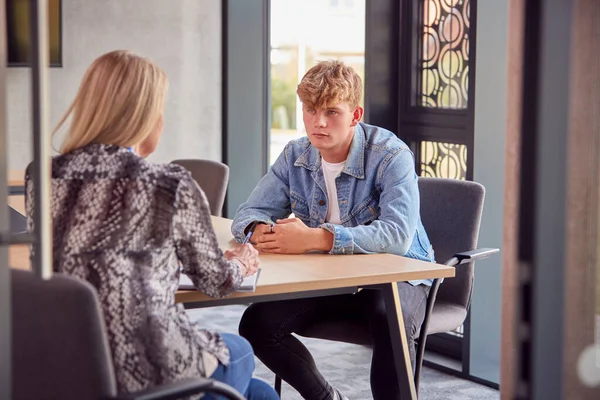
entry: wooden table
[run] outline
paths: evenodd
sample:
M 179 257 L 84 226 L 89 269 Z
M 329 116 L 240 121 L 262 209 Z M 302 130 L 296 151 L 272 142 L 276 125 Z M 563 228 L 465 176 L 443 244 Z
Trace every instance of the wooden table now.
M 7 181 L 7 185 L 10 187 L 23 187 L 24 185 L 24 178 L 25 172 L 22 170 L 9 170 L 8 172 Z
M 25 215 L 25 200 L 23 195 L 12 195 L 7 197 L 7 204 L 15 210 L 24 215 Z
M 289 295 L 301 292 L 358 287 L 395 282 L 454 276 L 454 268 L 389 254 L 348 255 L 313 254 L 293 255 L 282 255 L 262 253 L 260 257 L 261 274 L 258 280 L 257 289 L 254 293 L 242 292 L 233 294 L 224 299 L 213 299 L 197 291 L 184 290 L 176 292 L 176 301 L 183 303 L 188 307 L 199 306 L 206 302 L 215 303 L 232 303 L 240 299 L 253 302 L 262 297 L 283 294 Z M 231 220 L 219 217 L 212 217 L 213 226 L 217 235 L 219 245 L 222 250 L 238 246 L 231 233 Z
M 359 287 L 376 286 L 383 291 L 386 307 L 399 385 L 403 399 L 417 399 L 398 291 L 397 282 L 413 280 L 453 277 L 455 270 L 451 267 L 416 260 L 389 254 L 353 255 L 308 254 L 300 255 L 279 255 L 262 253 L 260 257 L 261 272 L 255 293 L 235 293 L 225 299 L 213 299 L 196 291 L 177 291 L 175 301 L 183 303 L 186 308 L 190 308 L 262 301 L 268 301 L 346 293 L 354 293 Z M 231 220 L 213 216 L 212 221 L 217 235 L 220 247 L 224 250 L 238 245 L 230 234 Z
M 22 170 L 9 170 L 7 173 L 7 187 L 9 195 L 22 195 L 24 192 L 24 178 L 25 172 Z
M 325 254 L 279 255 L 262 253 L 260 257 L 261 272 L 255 293 L 235 293 L 224 299 L 214 299 L 196 291 L 177 291 L 175 298 L 187 308 L 191 308 L 265 301 L 312 297 L 355 292 L 358 288 L 375 285 L 382 290 L 385 299 L 392 342 L 392 350 L 395 356 L 399 384 L 403 399 L 417 399 L 408 349 L 397 286 L 396 282 L 402 281 L 439 278 L 450 278 L 454 276 L 454 268 L 388 254 L 358 255 L 333 255 Z M 238 245 L 230 233 L 231 221 L 220 217 L 211 217 L 220 246 L 224 250 Z M 28 246 L 19 245 L 10 247 L 10 267 L 30 270 Z

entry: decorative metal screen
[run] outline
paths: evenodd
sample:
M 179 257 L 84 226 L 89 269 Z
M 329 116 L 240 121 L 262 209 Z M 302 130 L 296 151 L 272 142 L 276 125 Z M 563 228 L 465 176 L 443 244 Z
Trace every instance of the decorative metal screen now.
M 420 175 L 427 177 L 435 177 L 457 179 L 465 180 L 467 169 L 467 147 L 464 145 L 440 142 L 420 141 Z
M 470 0 L 419 0 L 422 10 L 421 18 L 418 31 L 422 33 L 422 41 L 419 46 L 420 52 L 418 63 L 421 78 L 419 84 L 417 100 L 420 106 L 427 107 L 453 109 L 467 109 L 469 74 Z

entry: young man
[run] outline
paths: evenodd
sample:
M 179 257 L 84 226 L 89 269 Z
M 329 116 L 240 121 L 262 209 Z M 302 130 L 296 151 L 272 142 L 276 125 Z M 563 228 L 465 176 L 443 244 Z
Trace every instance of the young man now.
M 433 250 L 420 219 L 419 209 L 420 201 L 413 154 L 405 144 L 389 131 L 362 123 L 363 109 L 360 105 L 362 90 L 361 79 L 353 69 L 336 60 L 318 63 L 307 72 L 296 90 L 302 103 L 303 117 L 307 137 L 291 141 L 236 214 L 232 227 L 233 235 L 241 241 L 254 221 L 258 222 L 251 239 L 258 250 L 274 253 L 295 254 L 311 251 L 324 251 L 332 254 L 391 253 L 428 261 L 434 261 Z M 331 387 L 319 372 L 309 351 L 291 334 L 323 321 L 346 319 L 367 323 L 373 336 L 374 348 L 371 369 L 371 389 L 375 400 L 399 400 L 399 394 L 383 297 L 378 290 L 363 290 L 354 294 L 253 304 L 245 312 L 240 325 L 240 334 L 249 340 L 261 361 L 309 400 L 331 400 L 346 399 L 337 390 Z M 423 321 L 430 280 L 398 283 L 412 364 L 415 364 L 415 338 Z M 296 218 L 286 219 L 293 212 Z

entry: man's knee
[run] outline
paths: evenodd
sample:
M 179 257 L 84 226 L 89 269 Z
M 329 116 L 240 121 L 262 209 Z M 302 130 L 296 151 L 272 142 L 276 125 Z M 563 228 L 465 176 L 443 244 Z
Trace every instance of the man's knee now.
M 369 290 L 369 293 L 365 292 L 365 304 L 371 332 L 376 345 L 380 341 L 388 345 L 389 341 L 389 327 L 385 304 L 381 290 Z
M 408 340 L 414 340 L 418 335 L 424 318 L 427 301 L 427 288 L 422 285 L 414 286 L 404 282 L 405 287 L 399 287 L 400 291 L 401 307 L 406 332 Z
M 259 340 L 267 338 L 271 334 L 269 327 L 271 321 L 272 323 L 272 317 L 269 312 L 268 307 L 266 303 L 256 303 L 249 306 L 244 312 L 239 325 L 239 334 L 244 337 L 254 345 Z
M 368 295 L 369 318 L 372 332 L 382 334 L 381 337 L 387 336 L 389 332 L 388 314 L 383 296 L 383 294 L 379 291 L 373 291 Z M 418 322 L 420 311 L 415 308 L 415 304 L 410 302 L 403 302 L 401 297 L 401 308 L 406 335 L 408 340 L 414 339 L 418 333 L 418 329 L 421 325 Z

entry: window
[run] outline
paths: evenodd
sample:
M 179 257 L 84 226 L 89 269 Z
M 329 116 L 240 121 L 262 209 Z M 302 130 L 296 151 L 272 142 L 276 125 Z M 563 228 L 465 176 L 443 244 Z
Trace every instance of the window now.
M 470 16 L 470 0 L 426 0 L 422 2 L 423 12 L 418 28 L 419 32 L 422 36 L 418 61 L 421 78 L 418 93 L 417 102 L 423 107 L 454 109 L 466 109 L 468 101 Z
M 400 61 L 404 73 L 401 79 L 403 86 L 412 90 L 401 91 L 400 137 L 411 145 L 417 159 L 417 171 L 420 176 L 440 177 L 459 179 L 472 179 L 472 171 L 473 115 L 473 96 L 468 84 L 474 70 L 474 27 L 470 20 L 476 2 L 469 0 L 415 0 L 405 2 L 402 11 L 403 18 L 401 22 L 403 26 Z
M 420 163 L 419 167 L 421 176 L 428 177 L 440 177 L 456 179 L 465 179 L 466 175 L 467 167 L 466 163 L 467 149 L 466 145 L 443 142 L 435 142 L 423 140 L 419 143 L 420 159 Z
M 333 59 L 340 60 L 353 67 L 364 80 L 365 16 L 365 0 L 330 1 L 326 3 L 321 0 L 271 0 L 271 49 L 270 53 L 271 73 L 271 120 L 269 165 L 272 165 L 289 141 L 306 135 L 302 121 L 301 105 L 297 98 L 296 89 L 300 80 L 307 70 L 320 61 Z

